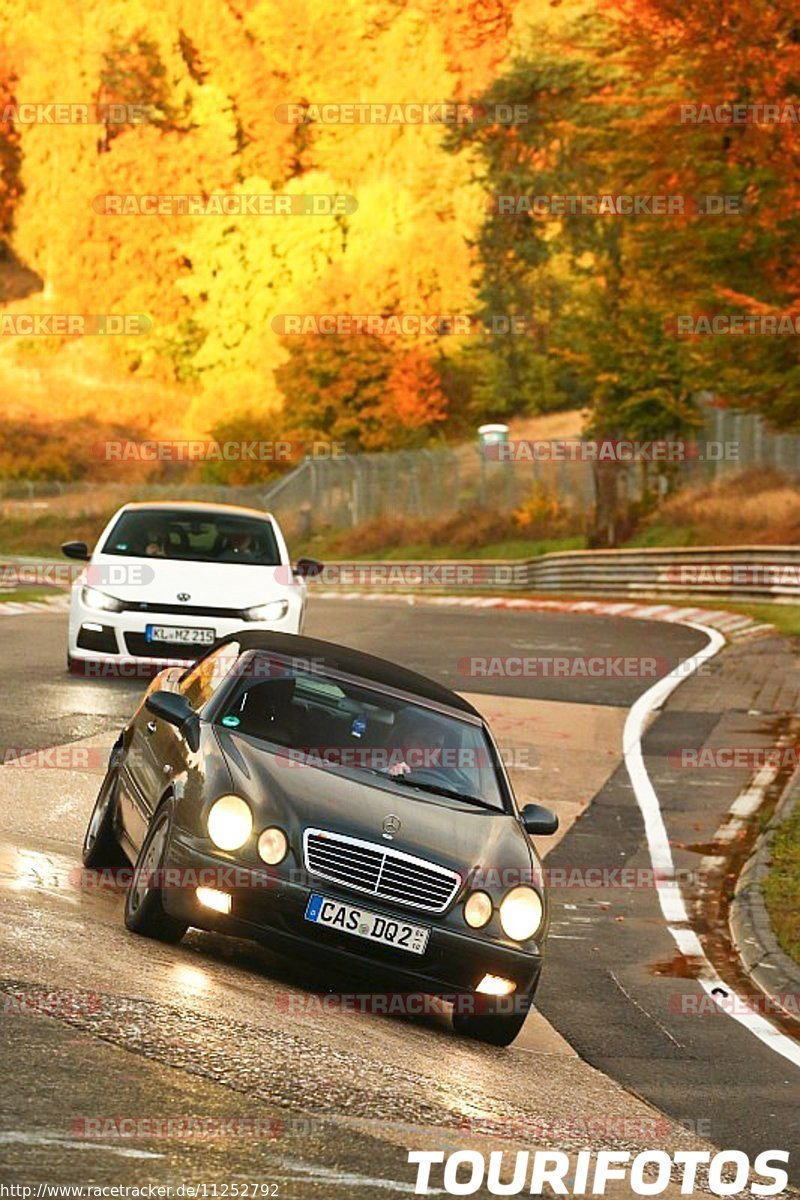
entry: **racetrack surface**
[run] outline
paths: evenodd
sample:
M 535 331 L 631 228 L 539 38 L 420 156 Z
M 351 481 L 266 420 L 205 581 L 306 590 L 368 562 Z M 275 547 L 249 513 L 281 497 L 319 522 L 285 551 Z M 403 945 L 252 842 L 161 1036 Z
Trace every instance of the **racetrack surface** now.
M 679 996 L 700 991 L 692 978 L 681 978 L 652 888 L 555 888 L 552 939 L 538 1000 L 548 1022 L 533 1016 L 512 1048 L 500 1052 L 456 1037 L 442 1015 L 409 1019 L 325 1011 L 313 998 L 325 981 L 307 965 L 287 962 L 256 947 L 193 931 L 178 949 L 151 944 L 124 932 L 119 894 L 81 891 L 64 882 L 78 861 L 80 838 L 102 768 L 87 771 L 0 769 L 1 986 L 6 996 L 35 987 L 54 993 L 58 1018 L 15 1013 L 2 1022 L 3 1056 L 18 1086 L 4 1097 L 0 1150 L 7 1178 L 69 1181 L 247 1177 L 253 1169 L 280 1182 L 280 1196 L 402 1195 L 414 1188 L 405 1148 L 618 1145 L 612 1122 L 628 1119 L 626 1146 L 694 1145 L 694 1137 L 652 1122 L 657 1114 L 582 1062 L 572 1051 L 714 1143 L 755 1153 L 768 1147 L 797 1150 L 794 1129 L 800 1073 L 723 1014 L 686 1016 Z M 702 647 L 704 634 L 684 627 L 610 618 L 319 601 L 312 603 L 306 633 L 350 643 L 432 675 L 483 704 L 502 745 L 538 751 L 528 766 L 511 771 L 519 792 L 554 802 L 571 828 L 548 856 L 549 867 L 647 866 L 641 818 L 620 759 L 624 713 L 653 680 L 634 676 L 605 678 L 487 677 L 464 671 L 465 660 L 500 655 L 660 656 L 670 668 Z M 141 682 L 83 680 L 64 673 L 65 614 L 11 616 L 0 624 L 4 702 L 0 714 L 0 751 L 77 743 L 106 751 L 141 690 Z M 682 689 L 650 727 L 645 746 L 664 804 L 668 828 L 686 847 L 693 824 L 716 829 L 740 784 L 735 776 L 713 777 L 690 789 L 668 769 L 668 751 L 677 744 L 702 743 L 725 723 L 764 720 L 700 705 L 681 710 Z M 99 1116 L 162 1117 L 190 1114 L 269 1119 L 272 1133 L 223 1139 L 93 1138 L 79 1121 Z M 591 1118 L 606 1132 L 587 1138 L 580 1126 Z M 716 682 L 708 680 L 706 694 L 723 695 Z M 646 1122 L 638 1139 L 630 1122 Z

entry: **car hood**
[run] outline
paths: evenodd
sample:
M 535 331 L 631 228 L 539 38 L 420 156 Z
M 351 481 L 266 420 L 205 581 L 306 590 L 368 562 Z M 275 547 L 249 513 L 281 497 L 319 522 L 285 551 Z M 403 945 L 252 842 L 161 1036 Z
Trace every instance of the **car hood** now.
M 157 610 L 158 603 L 166 604 L 185 603 L 191 606 L 237 608 L 245 608 L 286 597 L 301 586 L 295 579 L 289 566 L 263 566 L 238 563 L 206 563 L 145 557 L 127 557 L 99 554 L 94 556 L 78 582 L 95 587 L 127 603 L 145 603 Z M 188 595 L 189 599 L 178 601 L 179 596 Z
M 293 764 L 287 757 L 270 752 L 262 742 L 217 726 L 215 731 L 232 777 L 233 791 L 248 800 L 254 808 L 256 826 L 281 825 L 289 834 L 294 849 L 299 849 L 304 829 L 314 827 L 360 839 L 435 862 L 466 877 L 467 873 L 505 869 L 527 872 L 535 865 L 531 844 L 516 818 L 506 812 L 494 812 L 432 794 L 406 793 L 377 777 L 362 775 L 357 778 L 336 770 Z M 382 836 L 382 822 L 389 813 L 399 819 L 401 825 L 391 841 Z

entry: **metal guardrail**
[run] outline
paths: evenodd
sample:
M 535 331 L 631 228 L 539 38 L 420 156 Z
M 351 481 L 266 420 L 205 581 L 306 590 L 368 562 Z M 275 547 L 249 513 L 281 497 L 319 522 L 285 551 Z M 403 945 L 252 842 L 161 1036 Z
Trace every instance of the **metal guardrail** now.
M 786 546 L 770 547 L 748 546 L 564 552 L 548 555 L 525 563 L 522 572 L 523 585 L 529 590 L 591 593 L 611 596 L 688 597 L 693 599 L 792 602 L 800 601 L 800 547 Z
M 702 547 L 697 548 L 575 551 L 554 553 L 527 560 L 435 560 L 411 562 L 357 561 L 328 564 L 321 580 L 313 586 L 408 591 L 420 586 L 429 589 L 528 592 L 630 598 L 800 603 L 800 546 Z
M 526 560 L 461 560 L 447 559 L 410 561 L 358 560 L 327 563 L 320 579 L 311 581 L 312 590 L 447 591 L 543 593 L 645 599 L 800 603 L 800 546 L 702 547 L 695 548 L 575 551 L 553 553 Z M 84 566 L 67 560 L 0 556 L 0 591 L 17 585 L 67 587 Z

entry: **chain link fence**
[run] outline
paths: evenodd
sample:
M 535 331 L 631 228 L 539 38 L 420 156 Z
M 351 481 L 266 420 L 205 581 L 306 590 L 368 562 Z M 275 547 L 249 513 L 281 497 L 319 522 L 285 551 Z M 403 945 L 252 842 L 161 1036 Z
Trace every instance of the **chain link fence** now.
M 399 516 L 423 519 L 442 518 L 475 506 L 506 513 L 522 507 L 535 496 L 550 497 L 565 511 L 587 517 L 596 502 L 596 471 L 592 461 L 548 460 L 521 456 L 507 461 L 481 450 L 476 442 L 456 447 L 308 459 L 280 480 L 246 488 L 179 483 L 141 484 L 128 482 L 96 484 L 31 481 L 0 481 L 0 501 L 5 511 L 16 506 L 47 509 L 54 500 L 66 511 L 109 513 L 126 502 L 177 499 L 239 504 L 275 512 L 291 540 L 319 529 L 346 530 L 371 520 Z M 751 467 L 771 468 L 793 477 L 800 477 L 800 435 L 772 433 L 758 416 L 714 407 L 711 396 L 704 396 L 704 427 L 695 437 L 702 457 L 669 465 L 618 462 L 613 465 L 621 498 L 636 501 L 647 487 L 665 493 L 685 483 L 706 481 Z
M 306 535 L 312 528 L 348 529 L 373 519 L 403 515 L 412 518 L 441 518 L 466 508 L 487 507 L 504 513 L 522 507 L 534 495 L 552 496 L 562 508 L 581 514 L 590 514 L 596 502 L 596 472 L 592 461 L 554 461 L 522 457 L 505 461 L 481 451 L 477 443 L 450 449 L 358 455 L 326 460 L 306 460 L 297 470 L 270 488 L 266 502 L 292 534 Z M 753 467 L 774 469 L 793 477 L 800 477 L 800 435 L 772 433 L 759 416 L 714 407 L 707 396 L 703 405 L 704 425 L 694 438 L 699 456 L 666 466 L 662 463 L 615 463 L 621 500 L 638 501 L 645 489 L 656 489 L 663 494 L 691 482 L 704 482 Z
M 506 512 L 522 506 L 537 485 L 566 506 L 584 512 L 594 503 L 594 486 L 590 464 L 569 462 L 549 463 L 502 462 L 485 457 L 475 445 L 460 448 L 343 456 L 326 460 L 306 460 L 297 470 L 273 487 L 268 496 L 268 505 L 291 535 L 305 535 L 313 528 L 348 529 L 371 520 L 401 516 L 414 519 L 442 518 L 478 506 Z

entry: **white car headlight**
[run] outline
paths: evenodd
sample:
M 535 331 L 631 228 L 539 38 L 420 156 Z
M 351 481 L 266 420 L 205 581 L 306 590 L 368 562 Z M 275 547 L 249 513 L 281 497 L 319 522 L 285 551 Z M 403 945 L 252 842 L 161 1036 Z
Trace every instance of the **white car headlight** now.
M 110 611 L 118 612 L 123 611 L 124 606 L 122 602 L 111 596 L 99 590 L 92 587 L 84 586 L 81 593 L 81 598 L 84 605 L 95 610 Z
M 539 893 L 530 887 L 520 886 L 512 889 L 505 897 L 500 906 L 500 918 L 502 927 L 507 936 L 516 941 L 525 941 L 534 935 L 541 925 L 543 917 L 543 904 Z
M 240 797 L 233 795 L 225 795 L 214 802 L 208 814 L 207 825 L 209 836 L 218 848 L 229 851 L 236 850 L 242 847 L 251 835 L 253 828 L 253 817 L 249 805 Z
M 289 601 L 284 599 L 270 602 L 252 607 L 244 610 L 243 615 L 245 619 L 253 621 L 274 621 L 282 619 L 287 614 L 289 607 Z

